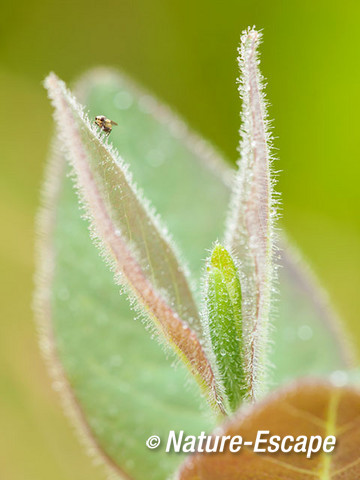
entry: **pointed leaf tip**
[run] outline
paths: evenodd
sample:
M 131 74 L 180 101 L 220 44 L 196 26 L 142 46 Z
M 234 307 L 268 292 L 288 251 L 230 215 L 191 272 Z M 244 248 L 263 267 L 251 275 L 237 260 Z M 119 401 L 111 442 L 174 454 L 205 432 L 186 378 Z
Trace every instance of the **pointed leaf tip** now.
M 150 320 L 155 328 L 189 368 L 213 407 L 217 411 L 222 411 L 221 402 L 217 393 L 212 370 L 195 330 L 200 331 L 199 313 L 191 292 L 183 265 L 180 261 L 172 243 L 159 221 L 133 183 L 127 167 L 114 149 L 109 144 L 104 142 L 102 136 L 89 121 L 83 109 L 55 74 L 50 74 L 44 82 L 55 109 L 55 117 L 60 136 L 75 174 L 80 201 L 84 206 L 91 225 L 91 232 L 104 258 L 115 273 L 117 281 L 126 287 L 128 295 L 145 319 Z
M 227 403 L 227 407 L 230 412 L 235 411 L 246 394 L 244 367 L 242 319 L 241 306 L 241 288 L 236 267 L 230 255 L 224 247 L 218 244 L 214 248 L 208 262 L 206 283 L 207 287 L 206 298 L 206 311 L 204 317 L 205 329 L 208 333 L 210 343 L 216 367 L 214 369 L 224 392 Z
M 247 347 L 246 358 L 248 383 L 250 387 L 250 396 L 254 401 L 262 392 L 266 378 L 268 330 L 272 284 L 275 276 L 274 257 L 274 222 L 276 215 L 274 192 L 274 177 L 271 170 L 271 136 L 269 132 L 265 99 L 263 91 L 263 78 L 258 67 L 259 63 L 257 49 L 262 35 L 253 28 L 245 31 L 242 35 L 238 61 L 241 73 L 239 84 L 239 91 L 243 102 L 239 169 L 234 184 L 232 201 L 227 223 L 226 242 L 230 247 L 235 259 L 239 266 L 240 280 L 242 285 L 244 326 Z

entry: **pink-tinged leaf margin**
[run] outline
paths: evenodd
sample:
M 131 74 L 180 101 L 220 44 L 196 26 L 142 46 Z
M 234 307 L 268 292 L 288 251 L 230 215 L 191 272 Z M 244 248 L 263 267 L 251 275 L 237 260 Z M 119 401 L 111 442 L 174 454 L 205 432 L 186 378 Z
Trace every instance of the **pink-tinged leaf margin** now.
M 80 200 L 83 204 L 91 224 L 91 231 L 105 258 L 115 273 L 117 281 L 125 286 L 135 307 L 140 304 L 142 313 L 151 318 L 157 330 L 165 340 L 165 345 L 169 344 L 192 373 L 213 409 L 219 413 L 223 412 L 222 402 L 218 393 L 212 369 L 196 333 L 189 324 L 197 314 L 181 263 L 176 263 L 176 256 L 169 244 L 158 228 L 158 222 L 140 199 L 124 164 L 115 151 L 104 141 L 89 121 L 81 108 L 62 82 L 54 74 L 50 74 L 44 82 L 54 106 L 59 135 L 74 171 Z M 144 220 L 143 224 L 151 227 L 152 234 L 159 245 L 159 250 L 164 247 L 169 259 L 176 264 L 181 280 L 181 287 L 187 296 L 188 303 L 170 302 L 163 289 L 159 291 L 150 277 L 155 271 L 150 267 L 151 275 L 147 275 L 137 256 L 137 252 L 122 229 L 115 224 L 117 211 L 111 211 L 113 205 L 106 200 L 105 195 L 111 196 L 115 190 L 106 191 L 107 185 L 101 185 L 107 179 L 104 167 L 111 165 L 106 171 L 115 172 L 122 181 L 122 187 L 126 188 L 127 201 L 136 203 L 136 213 Z M 182 308 L 190 303 L 191 307 L 190 319 L 187 323 L 179 314 L 175 306 Z M 90 161 L 94 152 L 98 163 Z
M 243 309 L 244 332 L 247 339 L 246 366 L 249 399 L 254 402 L 259 396 L 264 388 L 267 366 L 268 329 L 271 297 L 275 275 L 274 258 L 274 222 L 276 215 L 274 193 L 274 181 L 271 169 L 272 158 L 271 151 L 271 138 L 267 116 L 263 79 L 258 67 L 259 62 L 257 49 L 262 35 L 253 28 L 243 32 L 238 58 L 241 75 L 239 83 L 239 92 L 243 102 L 239 170 L 234 180 L 233 194 L 226 232 L 226 243 L 238 264 L 243 297 Z

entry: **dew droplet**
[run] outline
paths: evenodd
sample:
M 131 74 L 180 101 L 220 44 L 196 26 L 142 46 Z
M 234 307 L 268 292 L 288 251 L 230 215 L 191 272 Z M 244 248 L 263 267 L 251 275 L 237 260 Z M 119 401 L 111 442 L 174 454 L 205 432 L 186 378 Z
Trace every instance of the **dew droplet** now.
M 306 341 L 310 340 L 313 336 L 313 331 L 311 327 L 307 325 L 302 325 L 298 327 L 297 334 L 300 339 L 304 341 Z
M 148 164 L 154 168 L 160 167 L 165 161 L 164 153 L 160 150 L 150 150 L 147 155 L 146 159 L 147 159 Z
M 114 100 L 115 107 L 121 110 L 125 110 L 129 108 L 130 108 L 133 103 L 133 98 L 131 94 L 129 92 L 125 91 L 120 91 L 115 95 Z
M 330 375 L 330 380 L 335 387 L 341 387 L 345 386 L 348 382 L 348 376 L 346 372 L 344 371 L 339 370 L 332 372 Z

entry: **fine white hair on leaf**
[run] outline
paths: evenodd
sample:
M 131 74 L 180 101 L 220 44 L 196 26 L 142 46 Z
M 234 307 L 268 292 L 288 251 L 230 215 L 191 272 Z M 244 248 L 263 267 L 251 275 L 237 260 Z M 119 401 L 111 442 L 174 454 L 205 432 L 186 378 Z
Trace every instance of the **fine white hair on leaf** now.
M 188 282 L 186 270 L 181 262 L 172 242 L 154 211 L 135 186 L 128 168 L 113 147 L 104 141 L 98 130 L 88 119 L 83 109 L 55 74 L 50 74 L 44 82 L 54 107 L 59 137 L 64 146 L 69 161 L 72 167 L 77 191 L 81 205 L 90 224 L 91 235 L 105 260 L 114 273 L 116 281 L 124 287 L 135 310 L 141 312 L 143 318 L 152 323 L 164 344 L 170 345 L 183 361 L 198 382 L 202 391 L 216 412 L 223 411 L 212 369 L 201 344 L 201 327 L 198 309 Z
M 243 103 L 241 116 L 242 124 L 240 132 L 241 138 L 239 149 L 240 157 L 238 164 L 238 172 L 234 178 L 232 198 L 228 215 L 225 242 L 239 266 L 239 272 L 243 298 L 242 307 L 244 333 L 246 340 L 245 366 L 250 400 L 254 401 L 263 393 L 268 365 L 267 359 L 270 305 L 276 273 L 275 262 L 275 246 L 276 230 L 274 225 L 277 215 L 278 198 L 274 191 L 275 175 L 271 167 L 273 160 L 272 149 L 272 137 L 267 111 L 267 104 L 264 92 L 264 80 L 259 69 L 258 47 L 261 40 L 261 34 L 252 27 L 242 33 L 238 60 L 241 73 L 238 90 Z
M 52 149 L 53 153 L 47 166 L 44 184 L 41 197 L 41 207 L 36 219 L 37 240 L 36 257 L 37 268 L 35 278 L 36 288 L 33 303 L 33 307 L 36 318 L 40 348 L 47 365 L 52 381 L 53 388 L 59 393 L 65 415 L 69 418 L 80 441 L 95 465 L 104 465 L 108 479 L 124 480 L 129 478 L 103 451 L 84 418 L 83 413 L 66 376 L 62 364 L 59 359 L 54 335 L 53 326 L 50 320 L 52 316 L 52 307 L 51 303 L 52 291 L 52 283 L 56 261 L 54 251 L 50 239 L 52 235 L 56 216 L 54 206 L 58 199 L 61 188 L 61 181 L 65 168 L 60 145 L 55 141 Z

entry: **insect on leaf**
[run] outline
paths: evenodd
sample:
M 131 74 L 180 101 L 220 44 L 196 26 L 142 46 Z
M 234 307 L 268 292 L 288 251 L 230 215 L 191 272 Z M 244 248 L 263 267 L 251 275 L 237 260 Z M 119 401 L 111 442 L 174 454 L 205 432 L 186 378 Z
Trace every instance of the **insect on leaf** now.
M 50 74 L 45 83 L 54 106 L 60 137 L 65 146 L 76 177 L 79 194 L 91 223 L 92 233 L 104 256 L 115 273 L 118 282 L 125 286 L 135 307 L 148 318 L 152 319 L 157 329 L 189 368 L 214 408 L 219 411 L 221 402 L 217 395 L 212 371 L 195 330 L 200 331 L 198 310 L 192 295 L 183 265 L 179 260 L 166 233 L 144 199 L 136 189 L 126 166 L 115 150 L 103 141 L 101 137 L 63 83 L 54 74 Z
M 120 295 L 112 274 L 101 258 L 88 233 L 87 222 L 82 219 L 79 205 L 62 151 L 58 150 L 47 172 L 39 232 L 36 303 L 36 312 L 41 334 L 41 343 L 67 412 L 97 463 L 101 460 L 110 468 L 113 478 L 160 480 L 169 477 L 183 460 L 184 454 L 170 455 L 165 452 L 164 444 L 155 452 L 145 446 L 146 439 L 156 432 L 163 440 L 170 430 L 190 432 L 196 436 L 203 431 L 210 432 L 215 428 L 215 419 L 195 383 L 181 363 L 174 370 L 164 350 L 153 340 L 140 322 L 133 320 L 134 314 L 125 295 Z M 121 73 L 110 69 L 98 68 L 85 73 L 76 84 L 76 96 L 90 109 L 92 119 L 101 112 L 120 124 L 111 132 L 110 141 L 129 163 L 135 179 L 165 221 L 189 263 L 192 276 L 199 285 L 203 270 L 203 260 L 210 245 L 223 235 L 224 216 L 230 197 L 229 179 L 233 172 L 221 156 L 205 141 L 193 132 L 162 103 Z M 319 285 L 303 273 L 304 263 L 286 246 L 279 276 L 279 298 L 272 358 L 274 387 L 297 376 L 312 374 L 321 375 L 346 368 L 345 354 L 350 351 L 332 310 L 324 299 Z M 298 334 L 305 326 L 312 334 L 305 339 Z M 65 120 L 73 125 L 71 116 Z

